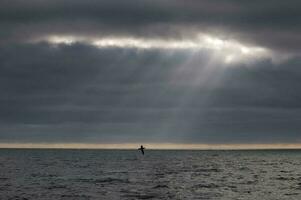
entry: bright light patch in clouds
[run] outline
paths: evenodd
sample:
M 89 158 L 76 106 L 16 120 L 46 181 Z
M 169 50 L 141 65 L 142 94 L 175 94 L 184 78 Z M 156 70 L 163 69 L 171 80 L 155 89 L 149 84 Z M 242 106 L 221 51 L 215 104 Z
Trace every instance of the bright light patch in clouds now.
M 112 37 L 96 38 L 76 36 L 50 36 L 36 41 L 46 41 L 52 44 L 63 44 L 70 45 L 75 43 L 80 42 L 95 46 L 99 48 L 106 48 L 110 47 L 127 48 L 150 49 L 163 49 L 172 50 L 181 49 L 198 50 L 202 50 L 206 49 L 211 51 L 225 63 L 227 64 L 239 62 L 249 62 L 249 61 L 272 57 L 271 51 L 265 48 L 258 46 L 251 46 L 232 40 L 224 40 L 219 38 L 204 34 L 199 34 L 196 39 L 171 40 L 155 39 L 142 38 L 126 37 Z

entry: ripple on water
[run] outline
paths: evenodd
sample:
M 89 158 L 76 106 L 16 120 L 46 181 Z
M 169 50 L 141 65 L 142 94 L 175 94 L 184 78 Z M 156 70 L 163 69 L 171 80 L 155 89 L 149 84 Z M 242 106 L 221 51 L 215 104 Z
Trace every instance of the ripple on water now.
M 165 188 L 168 188 L 168 185 L 162 184 L 160 184 L 153 187 L 155 189 Z
M 218 156 L 213 156 L 213 152 L 197 151 L 192 152 L 182 151 L 165 151 L 159 152 L 151 151 L 141 159 L 136 159 L 134 151 L 68 151 L 62 150 L 58 151 L 42 150 L 29 151 L 26 155 L 21 151 L 13 151 L 7 156 L 7 151 L 0 151 L 1 162 L 0 167 L 0 200 L 28 198 L 46 200 L 52 199 L 73 200 L 98 199 L 110 200 L 121 199 L 204 199 L 211 200 L 254 199 L 268 200 L 272 199 L 291 200 L 301 200 L 301 169 L 296 162 L 301 156 L 301 151 L 293 154 L 287 153 L 280 154 L 273 152 L 259 153 L 255 151 L 249 152 L 222 151 L 217 152 Z M 29 158 L 30 162 L 23 162 Z M 30 156 L 36 159 L 30 160 Z

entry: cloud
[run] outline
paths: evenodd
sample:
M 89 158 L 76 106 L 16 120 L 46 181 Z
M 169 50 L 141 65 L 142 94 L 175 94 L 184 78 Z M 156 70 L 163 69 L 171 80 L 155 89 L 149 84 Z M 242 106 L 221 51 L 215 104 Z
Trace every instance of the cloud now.
M 179 49 L 175 50 L 123 48 L 98 48 L 92 45 L 78 43 L 54 46 L 46 43 L 20 44 L 1 46 L 0 67 L 1 96 L 0 101 L 0 141 L 17 142 L 126 142 L 147 141 L 221 143 L 246 142 L 288 142 L 298 140 L 298 134 L 300 114 L 300 95 L 297 90 L 301 83 L 300 58 L 296 58 L 275 66 L 270 60 L 265 60 L 249 65 L 243 65 L 227 68 L 219 67 L 223 63 L 218 60 L 210 61 L 214 56 L 214 51 L 204 50 L 196 52 Z
M 294 0 L 279 2 L 276 4 L 272 1 L 239 1 L 229 0 L 221 2 L 219 1 L 197 1 L 191 0 L 183 2 L 182 1 L 160 0 L 151 1 L 127 0 L 121 2 L 116 0 L 110 1 L 96 1 L 92 0 L 86 1 L 72 1 L 68 0 L 58 1 L 40 1 L 32 0 L 24 2 L 18 0 L 8 1 L 5 0 L 0 2 L 0 23 L 2 32 L 0 38 L 1 42 L 16 41 L 16 40 L 23 41 L 29 40 L 50 35 L 71 35 L 96 37 L 125 37 L 175 39 L 191 38 L 196 37 L 200 32 L 209 34 L 228 39 L 232 39 L 275 50 L 295 54 L 300 52 L 300 29 L 298 25 L 301 19 L 300 12 L 300 1 Z
M 181 49 L 191 51 L 199 51 L 206 50 L 213 51 L 216 55 L 216 59 L 224 60 L 223 61 L 225 65 L 229 64 L 233 65 L 239 63 L 248 63 L 264 59 L 270 59 L 275 62 L 280 61 L 287 57 L 275 53 L 269 50 L 262 47 L 256 46 L 248 46 L 245 44 L 237 42 L 239 41 L 224 40 L 207 35 L 203 34 L 199 34 L 198 37 L 192 40 L 174 40 L 152 39 L 143 39 L 128 37 L 130 38 L 107 38 L 80 37 L 69 35 L 71 36 L 48 36 L 45 38 L 41 38 L 31 41 L 31 43 L 46 42 L 50 44 L 55 46 L 61 44 L 70 45 L 76 43 L 83 43 L 94 46 L 98 48 L 123 48 L 150 49 L 175 50 Z
M 88 1 L 70 0 L 37 1 L 1 0 L 0 5 L 0 142 L 141 142 L 235 143 L 292 142 L 300 141 L 300 102 L 301 95 L 298 89 L 301 85 L 300 28 L 300 1 L 292 0 L 283 2 L 265 1 L 207 0 L 203 1 L 157 0 L 147 1 L 134 0 Z

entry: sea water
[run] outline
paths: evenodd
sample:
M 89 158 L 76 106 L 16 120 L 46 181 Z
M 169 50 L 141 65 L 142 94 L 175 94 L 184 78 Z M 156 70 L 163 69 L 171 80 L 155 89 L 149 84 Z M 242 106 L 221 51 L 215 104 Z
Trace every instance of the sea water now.
M 0 200 L 30 199 L 44 200 L 53 199 L 71 200 L 106 199 L 110 200 L 119 199 L 209 199 L 215 200 L 246 199 L 254 200 L 301 199 L 301 150 L 263 150 L 241 151 L 215 151 L 161 150 L 147 150 L 144 156 L 138 151 L 132 150 L 76 150 L 0 149 Z

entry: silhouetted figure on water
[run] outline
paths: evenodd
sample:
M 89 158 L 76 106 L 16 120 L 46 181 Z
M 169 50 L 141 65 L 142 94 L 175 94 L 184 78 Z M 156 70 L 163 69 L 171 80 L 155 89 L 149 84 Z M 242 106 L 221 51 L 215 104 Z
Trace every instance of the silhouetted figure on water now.
M 142 144 L 140 148 L 138 148 L 138 151 L 139 149 L 144 156 L 144 152 L 145 146 L 144 148 Z

